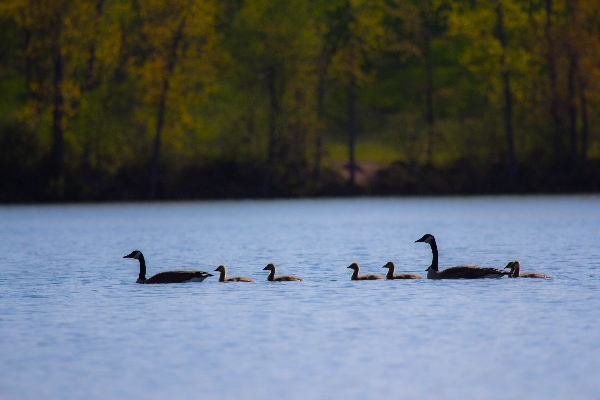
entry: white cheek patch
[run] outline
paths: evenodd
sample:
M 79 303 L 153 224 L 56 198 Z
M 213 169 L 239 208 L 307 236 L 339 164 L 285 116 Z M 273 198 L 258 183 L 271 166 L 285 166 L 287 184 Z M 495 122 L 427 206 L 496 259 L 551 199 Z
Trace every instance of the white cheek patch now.
M 433 238 L 430 236 L 425 240 L 426 243 L 431 244 Z
M 139 259 L 139 258 L 141 254 L 142 253 L 138 251 L 134 256 L 133 258 L 135 259 Z

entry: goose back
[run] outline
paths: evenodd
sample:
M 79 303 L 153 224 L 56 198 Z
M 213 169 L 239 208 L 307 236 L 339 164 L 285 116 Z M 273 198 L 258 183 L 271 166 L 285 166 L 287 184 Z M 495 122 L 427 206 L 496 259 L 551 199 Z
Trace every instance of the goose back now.
M 510 273 L 506 271 L 494 268 L 485 268 L 473 266 L 458 266 L 449 268 L 442 271 L 435 271 L 438 278 L 436 279 L 470 279 L 493 278 L 499 278 Z
M 201 282 L 208 277 L 213 275 L 203 271 L 197 271 L 193 270 L 191 271 L 168 271 L 159 273 L 145 280 L 145 284 L 159 284 L 172 283 L 195 282 Z

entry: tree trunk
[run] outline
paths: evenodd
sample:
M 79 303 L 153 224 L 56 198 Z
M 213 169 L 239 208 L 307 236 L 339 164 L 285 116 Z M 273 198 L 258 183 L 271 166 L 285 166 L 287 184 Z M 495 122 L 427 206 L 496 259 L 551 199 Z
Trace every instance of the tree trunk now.
M 169 77 L 165 76 L 163 80 L 162 87 L 160 94 L 157 113 L 157 119 L 153 149 L 153 153 L 151 175 L 151 182 L 150 199 L 155 199 L 157 194 L 158 176 L 160 159 L 161 141 L 162 131 L 164 124 L 164 119 L 166 104 L 166 96 L 169 85 Z
M 423 30 L 424 44 L 423 51 L 426 73 L 426 85 L 425 89 L 426 105 L 427 142 L 427 164 L 431 165 L 433 161 L 433 152 L 435 129 L 434 121 L 433 98 L 433 66 L 431 52 L 431 47 L 430 0 L 424 0 L 422 13 L 423 23 Z
M 546 17 L 545 32 L 548 47 L 547 52 L 547 61 L 549 70 L 550 86 L 550 95 L 551 99 L 550 110 L 554 124 L 553 135 L 553 145 L 554 157 L 556 161 L 562 161 L 562 130 L 563 124 L 559 112 L 559 100 L 557 86 L 557 76 L 554 43 L 552 35 L 552 0 L 545 0 Z
M 165 115 L 166 108 L 167 94 L 169 87 L 170 78 L 176 61 L 179 44 L 183 36 L 183 31 L 185 24 L 185 17 L 181 22 L 173 38 L 172 45 L 170 49 L 171 51 L 168 56 L 166 68 L 159 97 L 157 115 L 156 131 L 153 149 L 152 165 L 151 172 L 150 199 L 155 199 L 157 195 L 158 180 L 161 146 L 161 138 Z
M 327 53 L 327 46 L 325 45 L 322 50 L 318 62 L 317 98 L 317 123 L 318 125 L 316 130 L 315 145 L 315 153 L 314 160 L 313 177 L 314 185 L 318 186 L 320 182 L 322 151 L 322 146 L 324 130 L 324 104 L 325 82 L 325 77 L 327 69 L 328 60 Z
M 514 145 L 513 119 L 512 104 L 512 93 L 510 87 L 510 76 L 506 62 L 506 57 L 507 45 L 504 27 L 502 2 L 498 1 L 496 9 L 497 14 L 498 34 L 502 49 L 502 52 L 500 58 L 500 63 L 502 74 L 503 89 L 505 102 L 504 109 L 505 129 L 508 153 L 507 162 L 508 162 L 509 178 L 510 182 L 513 187 L 516 183 L 516 161 Z
M 586 88 L 584 83 L 580 83 L 580 89 L 579 93 L 581 108 L 581 121 L 582 125 L 581 129 L 582 133 L 581 144 L 581 163 L 583 167 L 587 162 L 587 157 L 589 130 L 588 120 L 587 113 L 587 107 Z
M 64 98 L 62 90 L 64 64 L 61 52 L 60 41 L 62 19 L 58 10 L 52 20 L 52 29 L 51 48 L 53 72 L 52 89 L 53 93 L 52 98 L 52 131 L 53 135 L 52 156 L 52 175 L 53 195 L 58 198 L 62 197 L 64 189 L 64 139 L 63 134 Z
M 355 172 L 356 168 L 355 163 L 355 139 L 356 135 L 355 116 L 355 97 L 356 77 L 354 71 L 353 49 L 351 47 L 350 58 L 349 78 L 348 89 L 348 129 L 349 151 L 349 187 L 352 192 L 355 188 Z
M 577 162 L 577 124 L 576 120 L 577 116 L 576 103 L 576 89 L 577 61 L 577 56 L 570 50 L 569 57 L 568 84 L 568 91 L 569 101 L 568 105 L 569 127 L 570 158 L 572 164 L 572 168 L 575 169 Z
M 102 16 L 104 0 L 97 0 L 95 9 L 96 13 L 93 23 L 93 36 L 89 44 L 88 53 L 88 58 L 85 73 L 85 81 L 81 89 L 82 94 L 90 91 L 94 89 L 97 83 L 96 74 L 96 53 L 100 20 Z M 82 181 L 86 197 L 93 195 L 92 190 L 92 167 L 90 159 L 94 153 L 92 149 L 94 142 L 97 140 L 96 135 L 88 134 L 85 141 L 83 152 Z
M 280 108 L 277 96 L 276 83 L 276 67 L 271 65 L 267 69 L 266 74 L 268 91 L 270 100 L 269 115 L 269 132 L 266 164 L 263 175 L 263 186 L 262 191 L 263 197 L 270 197 L 270 192 L 271 180 L 273 175 L 274 167 L 276 160 L 277 136 L 277 120 L 280 113 Z
M 100 20 L 101 19 L 104 2 L 104 0 L 97 0 L 96 5 L 96 13 L 93 24 L 94 24 L 93 31 L 93 37 L 88 50 L 88 57 L 85 74 L 85 83 L 82 91 L 89 91 L 93 89 L 95 85 L 96 54 L 96 48 L 98 39 L 98 35 Z

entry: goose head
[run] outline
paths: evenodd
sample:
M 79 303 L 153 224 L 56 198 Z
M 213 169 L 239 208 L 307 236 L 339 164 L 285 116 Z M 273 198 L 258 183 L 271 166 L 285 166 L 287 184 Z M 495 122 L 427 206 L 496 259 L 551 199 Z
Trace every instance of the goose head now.
M 425 234 L 424 236 L 419 239 L 415 241 L 415 243 L 420 242 L 422 242 L 430 244 L 435 241 L 435 239 L 433 235 L 429 234 Z
M 266 270 L 275 271 L 275 265 L 273 263 L 269 263 L 266 267 L 263 268 L 263 270 Z
M 226 271 L 226 269 L 224 265 L 220 265 L 213 271 L 224 272 Z
M 360 268 L 358 263 L 354 262 L 350 264 L 347 268 L 352 269 L 356 271 L 360 270 L 358 269 Z
M 123 257 L 124 258 L 128 258 L 139 259 L 142 254 L 140 251 L 136 250 L 134 250 L 129 254 Z
M 391 262 L 387 262 L 382 268 L 386 268 L 390 269 L 391 268 L 395 268 L 395 264 L 394 263 L 390 261 Z
M 515 260 L 510 262 L 506 265 L 505 269 L 510 269 L 510 274 L 512 275 L 518 269 L 520 269 L 520 261 Z

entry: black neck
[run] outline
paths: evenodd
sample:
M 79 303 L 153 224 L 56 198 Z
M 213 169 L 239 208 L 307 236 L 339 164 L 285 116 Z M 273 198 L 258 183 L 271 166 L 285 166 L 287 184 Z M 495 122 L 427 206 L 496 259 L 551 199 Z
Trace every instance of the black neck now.
M 358 269 L 354 269 L 351 277 L 351 280 L 357 280 L 359 271 Z
M 389 269 L 388 267 L 388 273 L 387 271 L 386 278 L 389 279 L 393 279 L 394 272 L 395 268 L 394 267 L 390 267 Z
M 147 279 L 145 278 L 146 272 L 146 266 L 144 257 L 141 253 L 138 259 L 140 264 L 140 271 L 138 279 L 142 281 L 144 281 Z
M 225 281 L 225 277 L 226 273 L 225 270 L 220 270 L 219 282 L 223 282 Z
M 434 271 L 438 271 L 438 252 L 437 245 L 434 238 L 431 242 L 430 244 L 432 251 L 433 254 L 431 267 Z
M 275 274 L 275 269 L 271 269 L 269 274 L 267 279 L 269 280 L 267 281 L 273 281 Z

